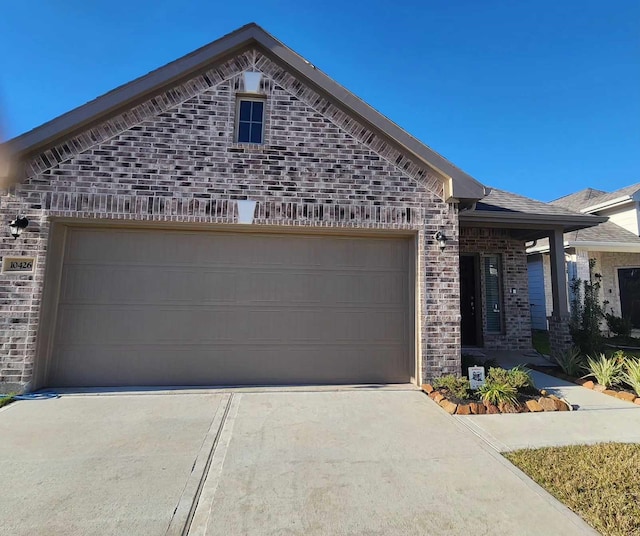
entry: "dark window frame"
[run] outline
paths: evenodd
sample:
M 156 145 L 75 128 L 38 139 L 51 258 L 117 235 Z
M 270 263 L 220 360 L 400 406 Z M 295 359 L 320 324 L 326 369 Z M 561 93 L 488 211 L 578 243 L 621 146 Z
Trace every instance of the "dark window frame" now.
M 238 95 L 236 101 L 234 139 L 235 143 L 244 144 L 263 145 L 265 141 L 266 98 L 253 95 L 249 96 L 243 95 Z M 242 104 L 247 102 L 252 104 L 249 111 L 250 115 L 248 119 L 241 117 L 241 112 Z M 252 103 L 260 103 L 262 106 L 261 116 L 259 121 L 254 119 L 255 108 Z M 255 128 L 259 124 L 259 141 L 255 141 Z M 248 136 L 244 135 L 244 125 L 248 126 Z
M 504 316 L 503 267 L 503 256 L 499 253 L 484 254 L 483 262 L 484 280 L 483 299 L 485 310 L 485 326 L 487 334 L 500 334 L 504 333 Z M 491 259 L 495 259 L 495 263 L 498 271 L 495 289 L 493 285 L 489 286 L 489 275 Z M 496 317 L 499 325 L 495 328 L 495 321 Z

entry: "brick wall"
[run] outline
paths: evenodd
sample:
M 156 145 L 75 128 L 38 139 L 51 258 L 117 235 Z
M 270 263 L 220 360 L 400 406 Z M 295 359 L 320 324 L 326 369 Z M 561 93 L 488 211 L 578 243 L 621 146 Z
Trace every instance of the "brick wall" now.
M 256 225 L 266 225 L 397 230 L 412 230 L 418 235 L 418 308 L 421 326 L 419 336 L 423 378 L 459 369 L 460 332 L 459 327 L 458 227 L 456 207 L 442 202 L 442 182 L 431 170 L 367 128 L 258 51 L 248 51 L 207 72 L 69 139 L 25 162 L 25 181 L 0 197 L 0 210 L 5 221 L 24 213 L 31 222 L 23 237 L 15 241 L 4 233 L 0 239 L 0 255 L 27 255 L 37 257 L 34 275 L 0 274 L 0 385 L 5 390 L 26 385 L 32 378 L 48 239 L 52 218 L 61 217 L 89 221 L 96 219 L 172 222 L 176 225 L 195 222 L 222 225 L 237 221 L 236 199 L 257 200 Z M 241 73 L 247 69 L 263 71 L 262 90 L 266 96 L 265 145 L 240 145 L 233 142 L 236 93 L 243 90 Z M 442 253 L 431 237 L 440 228 L 451 238 Z
M 640 267 L 640 253 L 614 252 L 591 252 L 591 257 L 595 258 L 597 263 L 593 270 L 602 275 L 601 284 L 601 300 L 606 300 L 609 302 L 606 307 L 606 312 L 612 312 L 617 316 L 621 316 L 620 294 L 620 290 L 618 278 L 618 269 L 628 267 Z
M 477 254 L 480 258 L 482 319 L 484 347 L 489 349 L 512 350 L 526 350 L 531 348 L 531 326 L 528 285 L 527 263 L 524 242 L 512 238 L 508 230 L 496 229 L 462 228 L 460 232 L 460 252 Z M 486 311 L 484 295 L 484 257 L 489 254 L 500 254 L 502 261 L 502 292 L 503 298 L 502 309 L 503 329 L 501 333 L 488 333 L 486 327 Z

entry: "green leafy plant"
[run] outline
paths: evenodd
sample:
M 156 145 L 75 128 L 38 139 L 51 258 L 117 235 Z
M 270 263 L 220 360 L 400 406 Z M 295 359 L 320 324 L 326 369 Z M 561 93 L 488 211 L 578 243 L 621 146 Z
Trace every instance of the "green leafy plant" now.
M 507 404 L 517 405 L 517 390 L 512 386 L 505 382 L 498 382 L 489 380 L 477 391 L 484 402 L 494 404 L 492 405 Z
M 599 324 L 605 318 L 604 309 L 609 302 L 600 303 L 599 296 L 601 285 L 600 281 L 601 275 L 593 272 L 595 265 L 595 259 L 589 259 L 589 281 L 584 281 L 575 278 L 571 280 L 570 286 L 572 293 L 571 305 L 570 332 L 575 345 L 579 347 L 584 354 L 592 354 L 600 351 L 603 343 L 603 339 Z
M 622 379 L 633 389 L 636 395 L 640 397 L 640 359 L 634 359 L 630 358 L 626 360 L 625 365 L 624 364 L 625 369 L 622 375 Z
M 566 375 L 578 377 L 584 372 L 585 364 L 585 360 L 581 353 L 580 348 L 573 346 L 563 352 L 553 353 L 552 357 L 561 368 Z
M 436 389 L 447 389 L 452 396 L 459 399 L 465 399 L 469 397 L 470 391 L 470 381 L 465 377 L 459 377 L 452 374 L 449 374 L 434 380 L 433 385 Z
M 607 324 L 609 331 L 615 335 L 623 337 L 627 337 L 631 334 L 632 325 L 630 320 L 619 317 L 611 313 L 607 313 L 605 316 Z
M 520 390 L 534 387 L 533 377 L 532 379 L 531 371 L 522 365 L 518 365 L 508 371 L 508 383 L 517 390 Z
M 487 377 L 488 383 L 506 384 L 517 390 L 519 390 L 534 386 L 530 371 L 521 365 L 519 365 L 509 370 L 498 367 L 490 367 Z
M 593 358 L 589 357 L 587 360 L 587 368 L 590 373 L 585 376 L 591 376 L 595 377 L 596 381 L 607 388 L 620 382 L 622 378 L 623 363 L 621 359 L 615 357 L 607 358 L 604 354 L 600 354 L 598 358 Z

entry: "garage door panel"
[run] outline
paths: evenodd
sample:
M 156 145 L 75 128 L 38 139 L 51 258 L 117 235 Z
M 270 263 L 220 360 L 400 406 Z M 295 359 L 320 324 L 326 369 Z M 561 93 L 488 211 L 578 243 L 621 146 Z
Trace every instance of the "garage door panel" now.
M 178 385 L 250 385 L 324 383 L 402 383 L 407 381 L 406 374 L 400 372 L 407 364 L 403 361 L 390 360 L 389 355 L 396 354 L 400 349 L 393 346 L 376 346 L 358 349 L 336 345 L 308 347 L 291 345 L 283 346 L 247 346 L 242 353 L 237 353 L 231 346 L 219 346 L 213 353 L 210 349 L 195 345 L 188 348 L 173 346 L 134 347 L 123 345 L 93 349 L 89 352 L 83 347 L 64 348 L 65 358 L 65 368 L 52 371 L 51 382 L 57 386 L 64 387 L 82 386 L 88 377 L 96 375 L 102 377 L 101 386 Z M 213 382 L 210 375 L 200 374 L 194 371 L 205 371 L 215 367 L 216 374 Z M 172 378 L 172 383 L 167 383 L 167 378 Z
M 409 278 L 410 240 L 403 238 L 370 238 L 122 229 L 70 228 L 66 247 L 49 384 L 64 386 L 168 385 L 405 382 L 412 376 L 413 359 L 410 355 L 413 317 L 410 307 L 412 288 Z

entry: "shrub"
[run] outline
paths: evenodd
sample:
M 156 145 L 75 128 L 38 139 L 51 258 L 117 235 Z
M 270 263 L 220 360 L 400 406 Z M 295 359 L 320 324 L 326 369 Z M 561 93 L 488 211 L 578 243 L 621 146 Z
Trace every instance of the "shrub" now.
M 622 337 L 626 337 L 630 336 L 632 325 L 630 320 L 607 313 L 605 316 L 608 328 L 610 332 L 614 334 Z
M 590 373 L 586 375 L 595 377 L 598 383 L 606 387 L 609 387 L 620 382 L 622 375 L 623 362 L 617 357 L 608 358 L 603 354 L 602 353 L 597 359 L 589 357 L 587 360 L 587 368 Z
M 634 359 L 628 358 L 625 364 L 625 370 L 622 375 L 622 379 L 633 389 L 636 395 L 640 397 L 640 359 Z
M 491 367 L 487 376 L 487 383 L 506 384 L 517 390 L 533 387 L 533 381 L 529 370 L 520 365 L 508 370 L 503 368 Z
M 465 399 L 469 397 L 470 383 L 466 377 L 458 377 L 452 374 L 451 374 L 440 377 L 433 382 L 433 386 L 437 389 L 447 389 L 452 396 L 459 399 Z
M 571 308 L 570 331 L 575 345 L 579 347 L 583 353 L 587 355 L 600 351 L 603 343 L 600 323 L 604 316 L 604 309 L 608 302 L 600 304 L 599 297 L 601 275 L 593 272 L 595 265 L 595 259 L 589 259 L 589 266 L 590 281 L 584 281 L 577 279 L 572 279 L 570 286 L 572 291 Z
M 508 381 L 509 385 L 510 385 L 518 390 L 530 388 L 534 387 L 533 379 L 531 375 L 531 371 L 522 365 L 518 365 L 508 371 Z
M 583 373 L 585 364 L 584 359 L 579 348 L 574 346 L 562 352 L 552 354 L 552 356 L 566 375 L 578 377 Z
M 483 401 L 494 405 L 498 405 L 502 403 L 515 405 L 517 402 L 517 390 L 512 386 L 505 382 L 487 381 L 485 383 L 478 391 Z

